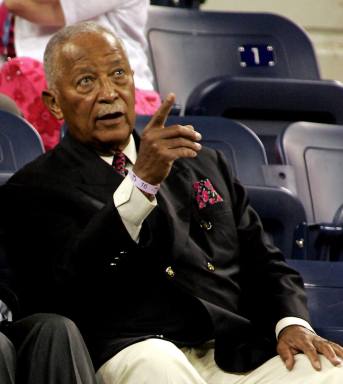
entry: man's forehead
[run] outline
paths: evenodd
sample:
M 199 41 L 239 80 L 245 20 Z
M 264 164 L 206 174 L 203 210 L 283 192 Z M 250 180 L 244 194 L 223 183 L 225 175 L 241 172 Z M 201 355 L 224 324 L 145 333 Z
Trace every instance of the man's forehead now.
M 91 32 L 86 33 L 82 33 L 78 35 L 71 38 L 60 46 L 60 50 L 63 56 L 72 58 L 77 60 L 77 56 L 83 57 L 84 56 L 88 56 L 89 53 L 98 51 L 99 44 L 102 48 L 106 45 L 107 53 L 119 54 L 125 56 L 125 54 L 120 41 L 116 37 L 109 33 Z M 105 52 L 99 50 L 99 54 L 105 54 Z

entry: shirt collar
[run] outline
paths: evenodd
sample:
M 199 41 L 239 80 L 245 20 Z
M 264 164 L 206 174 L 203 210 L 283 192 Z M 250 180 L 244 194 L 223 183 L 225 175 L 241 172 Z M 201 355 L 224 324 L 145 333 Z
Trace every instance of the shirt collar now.
M 129 140 L 129 142 L 126 147 L 122 151 L 128 159 L 132 165 L 134 165 L 136 161 L 137 157 L 137 152 L 135 142 L 132 134 L 131 133 Z M 99 156 L 110 165 L 112 165 L 113 157 L 113 155 L 106 156 L 102 155 Z

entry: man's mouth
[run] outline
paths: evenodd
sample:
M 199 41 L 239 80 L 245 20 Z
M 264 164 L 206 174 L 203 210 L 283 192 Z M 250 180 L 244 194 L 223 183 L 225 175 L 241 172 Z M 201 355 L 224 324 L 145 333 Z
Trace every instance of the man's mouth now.
M 115 120 L 125 115 L 121 112 L 113 112 L 115 113 L 110 113 L 104 114 L 100 116 L 97 117 L 97 120 L 105 121 L 110 120 Z

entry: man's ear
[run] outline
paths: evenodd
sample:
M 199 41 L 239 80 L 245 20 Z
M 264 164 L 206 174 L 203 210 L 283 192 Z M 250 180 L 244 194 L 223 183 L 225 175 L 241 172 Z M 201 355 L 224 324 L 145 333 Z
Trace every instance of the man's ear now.
M 64 118 L 63 113 L 60 107 L 56 93 L 52 90 L 44 90 L 42 93 L 42 97 L 45 104 L 50 111 L 58 120 L 62 120 Z

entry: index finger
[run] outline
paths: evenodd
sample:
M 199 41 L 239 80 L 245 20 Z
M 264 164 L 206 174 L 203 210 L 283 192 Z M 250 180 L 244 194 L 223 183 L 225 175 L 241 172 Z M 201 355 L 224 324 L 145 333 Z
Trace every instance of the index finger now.
M 156 111 L 149 122 L 147 126 L 152 128 L 157 127 L 163 127 L 173 106 L 175 102 L 175 94 L 173 93 L 169 93 L 166 98 L 162 103 L 158 110 Z

